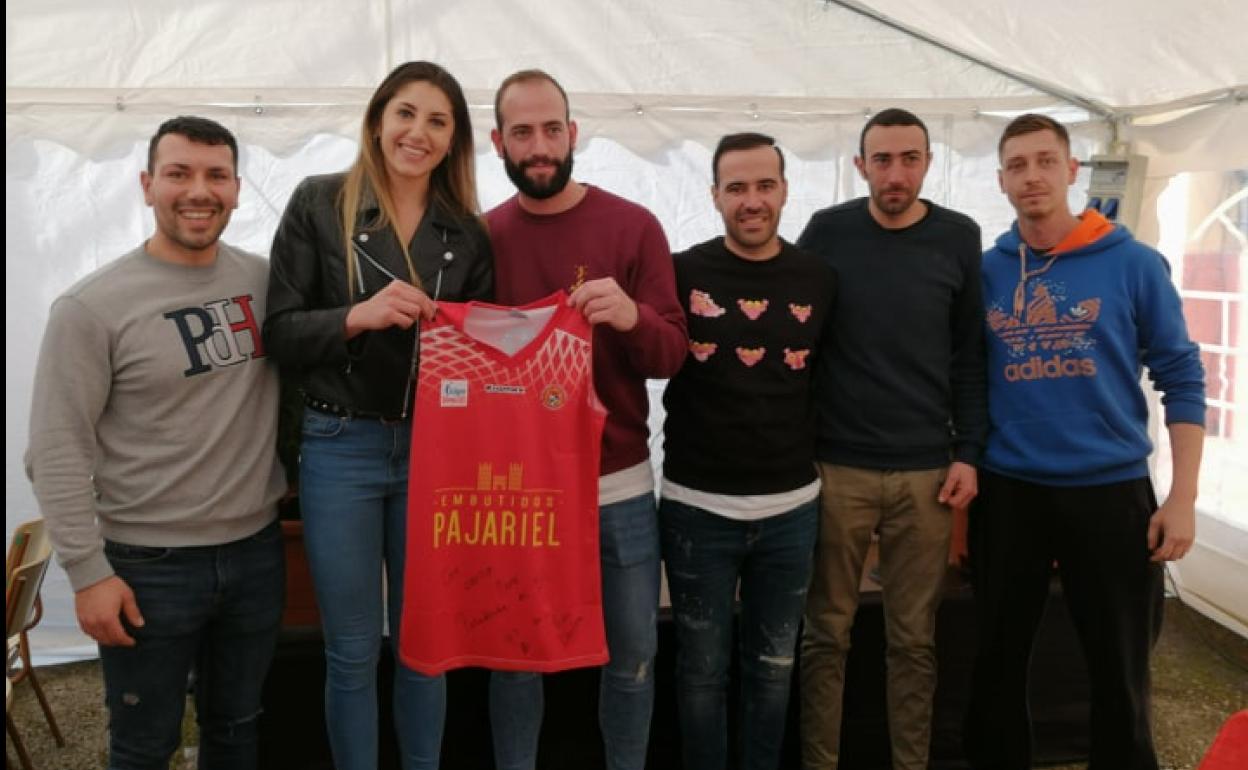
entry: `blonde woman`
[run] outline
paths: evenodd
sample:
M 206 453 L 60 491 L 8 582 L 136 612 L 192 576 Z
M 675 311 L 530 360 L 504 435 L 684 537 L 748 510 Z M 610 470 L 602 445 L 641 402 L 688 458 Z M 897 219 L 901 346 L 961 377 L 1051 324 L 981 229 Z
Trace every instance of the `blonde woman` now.
M 477 212 L 473 142 L 466 101 L 456 80 L 437 64 L 410 61 L 394 70 L 372 95 L 364 117 L 357 160 L 345 173 L 307 178 L 294 192 L 274 238 L 264 339 L 270 354 L 298 372 L 305 399 L 300 462 L 300 493 L 305 542 L 321 614 L 326 650 L 326 719 L 335 765 L 340 770 L 377 767 L 378 738 L 376 676 L 383 626 L 383 570 L 393 649 L 397 650 L 402 591 L 413 379 L 417 362 L 416 335 L 420 320 L 432 318 L 436 300 L 489 299 L 492 293 L 492 254 Z M 403 769 L 437 768 L 445 708 L 443 677 L 426 677 L 403 666 L 396 656 L 393 706 Z

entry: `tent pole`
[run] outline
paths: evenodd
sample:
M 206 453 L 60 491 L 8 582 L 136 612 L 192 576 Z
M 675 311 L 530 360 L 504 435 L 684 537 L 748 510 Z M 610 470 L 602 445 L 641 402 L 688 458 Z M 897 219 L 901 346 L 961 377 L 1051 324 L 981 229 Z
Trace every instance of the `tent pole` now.
M 835 5 L 873 20 L 895 30 L 948 52 L 968 61 L 1084 109 L 1088 112 L 1112 122 L 1115 118 L 1114 110 L 1103 104 L 1057 86 L 1034 79 L 1020 73 L 1009 70 L 982 59 L 920 31 L 900 23 L 891 18 L 869 8 L 856 0 L 824 0 L 825 4 Z

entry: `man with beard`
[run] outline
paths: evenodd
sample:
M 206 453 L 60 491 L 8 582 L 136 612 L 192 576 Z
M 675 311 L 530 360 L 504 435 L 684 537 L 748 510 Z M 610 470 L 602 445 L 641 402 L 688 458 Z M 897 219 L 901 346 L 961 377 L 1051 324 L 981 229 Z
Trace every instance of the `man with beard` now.
M 601 674 L 599 716 L 609 769 L 642 768 L 645 764 L 654 691 L 652 665 L 657 646 L 656 617 L 659 589 L 659 544 L 653 473 L 649 463 L 646 378 L 669 378 L 682 366 L 686 350 L 685 319 L 676 298 L 670 250 L 658 221 L 643 208 L 606 191 L 571 179 L 577 127 L 571 119 L 565 91 L 548 73 L 527 69 L 507 77 L 496 92 L 493 143 L 518 193 L 486 214 L 496 261 L 496 297 L 501 304 L 523 305 L 562 289 L 593 326 L 594 388 L 609 413 L 603 435 L 599 493 L 603 612 L 610 659 Z M 497 766 L 503 770 L 534 767 L 542 715 L 542 681 L 539 674 L 494 672 L 491 682 L 491 716 Z
M 966 506 L 976 494 L 976 466 L 984 443 L 987 423 L 980 276 L 980 229 L 970 218 L 918 197 L 931 157 L 927 128 L 915 115 L 896 108 L 875 114 L 863 128 L 855 164 L 868 186 L 870 195 L 815 213 L 797 245 L 825 257 L 838 273 L 838 300 L 829 334 L 824 337 L 816 370 L 817 454 L 822 485 L 820 529 L 807 605 L 801 667 L 803 762 L 808 769 L 837 767 L 845 667 L 863 567 L 874 533 L 878 533 L 887 648 L 887 699 L 893 766 L 899 770 L 927 768 L 936 667 L 934 628 L 947 561 L 952 508 Z
M 218 241 L 238 201 L 237 143 L 225 128 L 204 118 L 180 117 L 162 123 L 149 145 L 148 168 L 139 175 L 146 202 L 155 213 L 156 231 L 143 245 L 81 280 L 53 303 L 37 367 L 26 466 L 60 562 L 71 579 L 79 626 L 99 643 L 109 717 L 109 768 L 165 767 L 180 741 L 188 674 L 194 670 L 200 768 L 255 768 L 261 689 L 278 637 L 286 576 L 275 505 L 287 487 L 274 449 L 279 399 L 277 368 L 266 360 L 257 318 L 264 318 L 268 262 Z

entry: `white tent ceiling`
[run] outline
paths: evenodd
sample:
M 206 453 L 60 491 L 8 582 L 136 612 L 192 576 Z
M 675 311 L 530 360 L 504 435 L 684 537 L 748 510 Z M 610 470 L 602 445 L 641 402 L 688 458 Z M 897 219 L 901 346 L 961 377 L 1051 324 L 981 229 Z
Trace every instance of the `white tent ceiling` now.
M 1149 176 L 1248 168 L 1248 4 L 1242 0 L 1049 0 L 844 0 L 548 0 L 544 2 L 379 0 L 12 0 L 6 3 L 6 529 L 36 510 L 21 466 L 33 362 L 49 302 L 73 280 L 131 247 L 151 228 L 135 185 L 147 138 L 162 119 L 175 114 L 208 114 L 234 129 L 243 144 L 244 196 L 226 238 L 263 253 L 286 197 L 302 175 L 341 168 L 350 161 L 363 103 L 392 66 L 412 58 L 438 61 L 458 77 L 472 102 L 482 203 L 490 207 L 512 189 L 487 149 L 494 87 L 507 73 L 526 67 L 543 67 L 563 81 L 582 131 L 577 175 L 643 202 L 658 214 L 676 248 L 713 234 L 720 227 L 705 195 L 710 149 L 724 132 L 755 129 L 775 135 L 791 156 L 790 196 L 781 233 L 793 238 L 812 210 L 863 191 L 850 163 L 864 115 L 885 106 L 908 106 L 928 120 L 937 155 L 924 194 L 974 215 L 990 237 L 1012 216 L 994 187 L 995 141 L 1007 114 L 1033 109 L 1054 110 L 1073 123 L 1078 154 L 1105 151 L 1115 136 L 1150 157 Z M 49 622 L 72 627 L 72 609 L 63 586 L 49 599 Z
M 569 90 L 586 93 L 786 96 L 802 98 L 999 98 L 1028 92 L 1006 82 L 944 68 L 941 56 L 825 0 L 786 0 L 770 3 L 718 0 L 584 2 L 553 0 L 537 5 L 475 0 L 439 4 L 414 0 L 275 0 L 247 3 L 219 0 L 191 4 L 153 0 L 20 0 L 7 3 L 6 87 L 23 89 L 282 88 L 286 89 L 371 88 L 390 66 L 410 58 L 429 58 L 445 63 L 471 88 L 489 89 L 519 62 L 535 62 L 559 71 Z M 1248 56 L 1243 41 L 1248 12 L 1239 0 L 1103 0 L 1097 3 L 968 0 L 944 4 L 928 0 L 865 0 L 845 4 L 883 15 L 986 62 L 1119 109 L 1163 104 L 1248 83 Z
M 1001 2 L 997 0 L 961 0 L 953 4 L 916 0 L 866 0 L 859 4 L 914 30 L 925 32 L 969 55 L 1038 82 L 1046 83 L 1118 111 L 1144 112 L 1195 97 L 1220 96 L 1237 87 L 1242 96 L 1248 80 L 1248 48 L 1244 43 L 1244 31 L 1248 24 L 1248 6 L 1238 0 L 1192 0 L 1188 2 L 1113 0 L 1091 3 L 1056 0 L 1052 2 Z
M 647 152 L 678 137 L 713 143 L 724 120 L 757 114 L 794 125 L 792 144 L 815 152 L 819 119 L 899 103 L 960 115 L 1052 105 L 1056 100 L 1031 82 L 1128 115 L 1205 99 L 1243 100 L 1248 89 L 1247 5 L 1239 0 L 1104 0 L 1098 3 L 965 0 L 954 4 L 917 0 L 747 2 L 743 0 L 621 1 L 555 0 L 534 4 L 467 0 L 447 4 L 410 0 L 301 0 L 170 2 L 163 0 L 19 0 L 7 3 L 6 90 L 10 138 L 19 113 L 34 133 L 77 148 L 103 151 L 125 121 L 107 111 L 167 112 L 175 108 L 265 109 L 256 134 L 276 149 L 288 149 L 318 130 L 352 136 L 360 104 L 393 64 L 422 57 L 447 65 L 479 104 L 478 124 L 488 126 L 491 91 L 503 76 L 522 66 L 542 66 L 562 79 L 583 118 Z M 984 67 L 905 32 L 904 27 L 985 63 Z M 877 14 L 897 22 L 893 28 L 863 14 Z M 638 120 L 658 111 L 665 119 Z

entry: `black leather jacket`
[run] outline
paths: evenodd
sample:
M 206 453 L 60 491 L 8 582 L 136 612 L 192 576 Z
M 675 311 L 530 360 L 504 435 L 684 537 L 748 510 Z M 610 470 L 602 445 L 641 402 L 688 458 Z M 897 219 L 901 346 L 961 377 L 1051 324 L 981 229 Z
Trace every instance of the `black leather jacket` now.
M 338 201 L 344 174 L 306 178 L 294 191 L 276 232 L 270 256 L 270 275 L 263 338 L 266 349 L 287 371 L 296 370 L 301 387 L 308 396 L 354 411 L 395 418 L 408 415 L 415 348 L 415 328 L 367 331 L 348 341 L 345 337 L 345 320 L 352 304 L 366 300 L 390 283 L 391 275 L 407 280 L 408 268 L 393 228 L 366 231 L 361 225 L 375 220 L 379 206 L 366 198 L 352 239 L 357 248 L 354 291 L 349 297 Z M 493 258 L 488 238 L 479 220 L 460 220 L 431 202 L 408 247 L 425 292 L 436 300 L 465 301 L 493 298 Z

